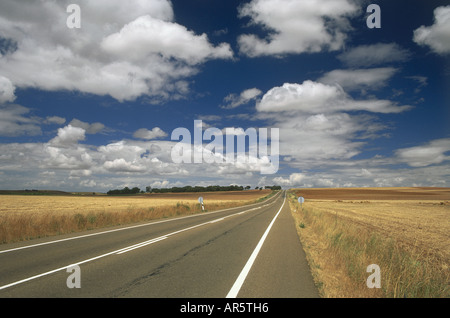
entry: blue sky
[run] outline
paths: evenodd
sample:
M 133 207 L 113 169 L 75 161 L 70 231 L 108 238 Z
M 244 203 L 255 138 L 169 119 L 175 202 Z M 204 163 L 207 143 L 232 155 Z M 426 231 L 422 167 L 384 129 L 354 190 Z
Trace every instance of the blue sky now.
M 223 1 L 215 0 L 173 0 L 23 1 L 3 0 L 0 6 L 0 189 L 57 189 L 71 191 L 105 191 L 126 186 L 163 187 L 190 185 L 280 185 L 284 187 L 436 186 L 450 187 L 450 6 L 447 1 L 281 0 Z M 194 131 L 194 120 L 203 120 L 203 129 L 216 128 L 224 132 L 226 128 L 279 128 L 279 166 L 275 174 L 260 174 L 265 158 L 258 158 L 256 163 L 175 163 L 170 152 L 179 140 L 171 140 L 172 131 L 181 127 Z M 381 28 L 369 28 L 366 23 L 369 4 L 379 4 Z M 69 28 L 66 21 L 75 12 L 66 10 L 70 3 L 79 5 L 81 28 Z

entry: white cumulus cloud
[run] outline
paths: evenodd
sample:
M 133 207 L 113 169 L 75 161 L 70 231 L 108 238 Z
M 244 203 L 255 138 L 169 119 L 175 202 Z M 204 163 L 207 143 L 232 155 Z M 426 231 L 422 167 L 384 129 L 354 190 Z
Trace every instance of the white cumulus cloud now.
M 272 0 L 254 0 L 240 7 L 239 14 L 240 18 L 249 17 L 252 24 L 261 26 L 270 33 L 263 39 L 253 34 L 241 35 L 238 40 L 241 52 L 249 56 L 272 55 L 280 55 L 292 53 L 317 52 L 324 50 L 339 50 L 346 41 L 346 32 L 351 29 L 348 18 L 358 12 L 359 8 L 352 1 L 344 0 L 305 0 L 301 1 L 291 0 L 286 1 Z
M 167 59 L 173 58 L 187 62 L 189 64 L 197 64 L 211 58 L 231 58 L 233 54 L 229 45 L 224 43 L 214 48 L 208 41 L 206 34 L 198 36 L 183 26 L 176 23 L 156 19 L 148 15 L 138 18 L 123 27 L 120 32 L 109 35 L 102 41 L 101 46 L 106 52 L 115 54 L 123 58 L 140 61 L 145 59 L 154 54 L 160 54 Z
M 306 176 L 304 174 L 300 173 L 291 173 L 288 178 L 278 177 L 273 178 L 273 181 L 278 185 L 290 187 L 293 186 L 297 186 L 301 185 L 303 181 L 304 181 Z
M 152 139 L 156 139 L 168 136 L 168 134 L 158 127 L 155 127 L 151 130 L 150 130 L 143 128 L 136 131 L 133 135 L 133 137 L 141 139 L 152 140 Z
M 119 101 L 134 100 L 141 96 L 148 96 L 155 101 L 179 98 L 189 92 L 186 79 L 198 72 L 198 65 L 212 59 L 230 58 L 233 54 L 228 44 L 212 45 L 204 34 L 198 35 L 174 21 L 174 15 L 171 2 L 167 0 L 136 0 L 124 1 L 120 0 L 96 1 L 81 0 L 77 2 L 81 9 L 81 29 L 71 29 L 66 26 L 66 21 L 69 15 L 66 11 L 67 7 L 72 1 L 68 0 L 57 1 L 45 0 L 28 2 L 26 10 L 23 9 L 23 3 L 12 0 L 5 0 L 0 2 L 1 37 L 14 44 L 4 55 L 0 55 L 0 67 L 2 74 L 0 81 L 0 101 L 11 101 L 13 97 L 12 88 L 35 88 L 51 91 L 63 90 L 76 91 L 99 95 L 109 95 Z
M 431 26 L 422 26 L 415 30 L 414 33 L 413 40 L 418 44 L 424 46 L 429 46 L 435 53 L 444 55 L 450 53 L 450 6 L 443 6 L 435 9 L 434 12 L 434 24 Z
M 104 164 L 105 169 L 112 172 L 143 172 L 145 171 L 145 167 L 136 163 L 137 162 L 128 162 L 124 159 L 123 158 L 119 158 L 112 161 L 106 161 Z
M 397 114 L 408 110 L 412 107 L 405 105 L 399 105 L 389 100 L 379 100 L 374 97 L 359 100 L 353 99 L 339 84 L 328 84 L 307 80 L 300 84 L 296 83 L 286 83 L 278 87 L 274 87 L 266 92 L 256 107 L 258 119 L 267 120 L 272 127 L 280 128 L 280 154 L 287 165 L 303 170 L 323 166 L 328 166 L 335 162 L 350 159 L 361 153 L 368 140 L 384 136 L 383 132 L 388 127 L 377 119 L 377 114 Z M 335 179 L 323 176 L 324 184 Z M 318 185 L 317 181 L 307 183 Z M 357 85 L 350 81 L 348 85 Z
M 5 77 L 0 75 L 0 104 L 6 103 L 7 102 L 11 102 L 15 100 L 15 93 L 14 95 L 15 88 L 14 86 L 9 79 Z
M 329 85 L 308 80 L 301 84 L 293 83 L 286 83 L 279 87 L 275 87 L 269 90 L 262 98 L 260 102 L 257 106 L 257 111 L 268 112 L 293 111 L 307 113 L 329 113 L 343 111 L 355 111 L 359 110 L 377 113 L 398 113 L 410 109 L 409 105 L 399 106 L 388 100 L 369 99 L 367 100 L 355 100 L 344 91 L 340 85 Z
M 86 131 L 82 128 L 78 127 L 75 127 L 69 124 L 66 127 L 58 129 L 58 132 L 56 137 L 49 141 L 49 144 L 56 147 L 68 147 L 72 146 L 85 139 L 85 135 Z

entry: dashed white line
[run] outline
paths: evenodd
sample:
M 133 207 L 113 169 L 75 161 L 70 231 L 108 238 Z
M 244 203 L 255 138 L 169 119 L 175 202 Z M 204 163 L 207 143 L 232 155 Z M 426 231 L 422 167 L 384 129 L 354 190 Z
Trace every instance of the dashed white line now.
M 117 229 L 110 230 L 94 233 L 83 235 L 62 239 L 46 242 L 24 246 L 5 250 L 0 250 L 0 254 L 25 249 L 46 245 L 53 244 L 66 241 L 79 239 L 104 234 L 131 229 L 145 226 L 149 226 L 161 223 L 169 222 L 187 218 L 196 217 L 204 215 L 217 213 L 229 210 L 238 208 L 237 206 L 232 208 L 224 209 L 216 211 L 208 212 L 209 213 L 196 214 L 167 220 L 155 221 L 148 223 L 135 225 Z M 238 213 L 239 214 L 245 213 L 262 207 L 257 207 Z M 275 196 L 267 200 L 272 200 L 278 196 Z M 259 203 L 249 204 L 248 207 L 254 205 Z M 267 204 L 263 206 L 267 206 Z
M 134 245 L 127 249 L 121 251 L 117 253 L 115 253 L 119 255 L 125 253 L 138 248 L 152 244 L 158 242 L 167 238 L 167 236 L 163 236 L 155 239 L 150 240 L 145 242 Z
M 214 223 L 222 220 L 229 217 L 251 211 L 259 208 L 259 207 L 250 209 L 224 217 L 211 221 L 199 224 L 183 229 L 167 234 L 163 236 L 139 243 L 107 253 L 88 259 L 72 264 L 62 267 L 43 273 L 30 277 L 11 283 L 6 285 L 0 286 L 0 290 L 2 290 L 28 281 L 55 273 L 66 269 L 76 265 L 79 265 L 95 260 L 111 255 L 116 254 L 122 254 L 138 248 L 146 246 L 163 240 L 167 238 L 176 234 L 190 230 L 204 225 Z M 63 241 L 65 240 L 53 241 L 53 243 Z M 94 235 L 98 235 L 96 234 L 82 236 L 84 237 Z M 42 245 L 46 243 L 33 245 L 35 246 Z M 138 225 L 141 226 L 150 225 L 146 224 L 144 225 Z M 6 250 L 5 253 L 12 250 Z M 112 232 L 116 230 L 114 230 L 106 232 Z M 46 244 L 52 243 L 51 241 Z M 219 212 L 217 211 L 213 212 L 210 213 Z M 132 226 L 127 228 L 133 228 Z
M 219 222 L 225 219 L 226 218 L 221 218 L 208 222 L 211 224 L 218 222 Z

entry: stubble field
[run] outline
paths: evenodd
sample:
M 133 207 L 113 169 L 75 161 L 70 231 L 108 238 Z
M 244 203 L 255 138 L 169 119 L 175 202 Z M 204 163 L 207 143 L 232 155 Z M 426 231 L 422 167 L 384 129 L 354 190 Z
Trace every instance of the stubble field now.
M 325 297 L 448 297 L 450 257 L 450 188 L 341 188 L 339 189 L 295 189 L 292 193 L 290 202 L 293 215 L 297 221 L 299 234 L 304 243 L 317 279 Z M 365 279 L 369 275 L 364 271 L 369 264 L 383 264 L 383 287 L 379 290 L 371 290 L 367 288 Z M 295 200 L 299 195 L 306 199 L 302 210 Z M 415 280 L 409 281 L 413 276 Z
M 270 194 L 272 190 L 250 190 L 244 191 L 193 193 L 146 194 L 133 196 L 65 195 L 0 195 L 0 244 L 23 240 L 87 230 L 111 226 L 191 214 L 202 212 L 201 206 L 198 202 L 199 195 L 203 197 L 205 211 L 210 211 L 244 205 L 252 203 Z

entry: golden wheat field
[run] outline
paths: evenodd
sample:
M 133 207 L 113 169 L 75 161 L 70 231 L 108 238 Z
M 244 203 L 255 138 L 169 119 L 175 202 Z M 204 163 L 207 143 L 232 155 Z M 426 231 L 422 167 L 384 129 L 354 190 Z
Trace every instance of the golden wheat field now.
M 450 261 L 450 188 L 442 188 L 349 188 L 347 189 L 314 189 L 296 190 L 296 195 L 303 195 L 306 200 L 305 206 L 333 214 L 364 226 L 371 230 L 396 239 L 404 248 L 414 248 L 429 256 L 438 257 L 444 260 Z
M 313 271 L 317 276 L 325 297 L 431 297 L 449 297 L 450 237 L 450 188 L 341 188 L 339 189 L 293 189 L 291 193 L 296 194 L 291 199 L 291 208 L 297 223 L 302 225 L 297 229 L 310 258 Z M 365 285 L 365 267 L 373 262 L 383 262 L 383 288 L 377 291 L 368 289 Z M 300 195 L 306 199 L 301 208 L 294 199 Z
M 56 196 L 38 195 L 0 195 L 0 215 L 7 213 L 46 213 L 50 212 L 63 213 L 113 212 L 140 209 L 146 209 L 151 207 L 172 206 L 182 202 L 188 204 L 196 204 L 199 196 L 204 197 L 204 204 L 218 204 L 226 202 L 238 203 L 255 200 L 268 194 L 271 190 L 262 190 L 260 191 L 251 190 L 247 191 L 239 191 L 204 193 L 182 193 L 150 194 L 131 196 L 68 196 L 60 195 Z
M 143 194 L 134 196 L 64 195 L 0 195 L 0 244 L 14 241 L 31 239 L 39 237 L 68 233 L 110 226 L 190 214 L 202 212 L 201 207 L 198 201 L 199 196 L 203 197 L 205 210 L 210 211 L 252 203 L 270 194 L 272 190 L 250 190 L 245 191 L 194 193 Z

